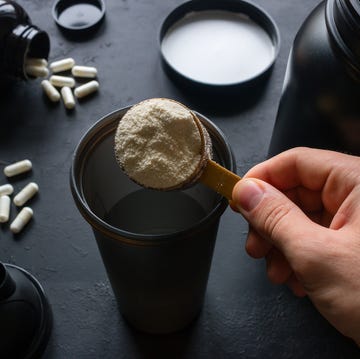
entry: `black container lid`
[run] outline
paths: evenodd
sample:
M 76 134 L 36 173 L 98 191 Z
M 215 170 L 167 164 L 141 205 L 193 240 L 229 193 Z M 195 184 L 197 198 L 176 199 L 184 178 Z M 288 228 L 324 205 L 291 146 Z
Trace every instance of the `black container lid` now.
M 174 9 L 163 22 L 160 32 L 160 39 L 161 55 L 166 72 L 173 78 L 192 85 L 208 88 L 224 89 L 243 86 L 265 75 L 272 67 L 278 54 L 280 45 L 280 36 L 278 28 L 274 21 L 264 10 L 249 2 L 238 0 L 191 0 Z
M 52 324 L 52 313 L 49 303 L 42 287 L 38 281 L 27 271 L 17 266 L 10 264 L 0 264 L 0 358 L 20 358 L 33 359 L 40 358 L 46 347 L 50 336 Z
M 103 0 L 57 0 L 54 4 L 52 10 L 53 17 L 57 25 L 69 36 L 73 35 L 74 36 L 90 34 L 94 32 L 99 26 L 103 20 L 105 15 L 105 4 Z

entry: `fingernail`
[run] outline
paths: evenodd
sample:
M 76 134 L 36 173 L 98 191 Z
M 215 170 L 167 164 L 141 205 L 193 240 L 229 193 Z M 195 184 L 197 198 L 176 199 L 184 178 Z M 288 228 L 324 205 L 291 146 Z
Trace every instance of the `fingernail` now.
M 264 190 L 256 181 L 252 180 L 242 179 L 239 183 L 236 190 L 234 199 L 240 208 L 248 212 L 254 209 L 260 202 L 264 194 Z

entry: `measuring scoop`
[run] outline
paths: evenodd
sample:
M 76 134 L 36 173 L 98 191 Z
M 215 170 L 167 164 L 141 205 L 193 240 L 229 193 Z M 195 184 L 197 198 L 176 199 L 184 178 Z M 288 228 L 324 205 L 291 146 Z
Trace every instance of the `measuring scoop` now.
M 180 103 L 173 100 L 162 98 L 144 100 L 130 108 L 120 121 L 115 136 L 115 157 L 120 166 L 131 179 L 143 187 L 160 190 L 167 190 L 184 189 L 200 182 L 230 200 L 232 199 L 232 191 L 234 186 L 241 178 L 212 160 L 212 145 L 210 136 L 206 129 L 198 118 L 195 113 Z M 184 156 L 187 163 L 183 164 Z

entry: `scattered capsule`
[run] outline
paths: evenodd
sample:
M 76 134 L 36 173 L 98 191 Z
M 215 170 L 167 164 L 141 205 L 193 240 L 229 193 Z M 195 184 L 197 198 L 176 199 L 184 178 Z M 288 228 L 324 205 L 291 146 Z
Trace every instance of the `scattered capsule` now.
M 76 77 L 93 78 L 95 78 L 97 75 L 97 70 L 95 67 L 85 66 L 74 66 L 72 69 L 72 75 Z
M 4 168 L 4 172 L 5 176 L 10 177 L 26 172 L 32 169 L 32 164 L 30 160 L 26 159 L 26 160 L 19 161 L 15 163 L 9 165 Z
M 50 81 L 53 86 L 60 87 L 65 87 L 63 86 L 71 87 L 71 88 L 75 86 L 75 81 L 72 77 L 60 76 L 56 75 L 52 75 L 50 78 Z
M 47 80 L 43 80 L 41 83 L 41 85 L 44 91 L 48 97 L 52 102 L 58 102 L 60 99 L 60 94 L 56 88 Z
M 74 90 L 74 93 L 77 98 L 82 98 L 98 90 L 99 86 L 99 84 L 97 81 L 93 80 L 93 81 L 88 82 L 78 87 Z
M 4 223 L 8 221 L 9 220 L 10 208 L 10 197 L 6 195 L 2 195 L 4 196 L 0 196 L 0 223 Z
M 0 196 L 9 195 L 11 195 L 12 194 L 14 189 L 12 185 L 10 184 L 4 184 L 6 185 L 1 185 L 0 188 Z
M 25 69 L 26 73 L 31 76 L 36 77 L 47 77 L 49 74 L 49 70 L 45 66 L 27 65 L 26 64 Z
M 49 66 L 52 72 L 55 73 L 63 71 L 70 70 L 75 64 L 75 62 L 73 58 L 64 58 L 66 59 L 59 60 L 51 63 Z
M 31 66 L 41 66 L 46 67 L 48 64 L 47 60 L 43 58 L 26 58 L 25 60 L 25 64 Z
M 24 207 L 18 214 L 11 224 L 10 226 L 10 230 L 15 234 L 21 232 L 28 222 L 29 222 L 33 215 L 33 210 L 29 207 Z
M 39 188 L 37 184 L 33 182 L 31 182 L 25 186 L 14 198 L 13 201 L 16 206 L 22 206 L 38 192 Z
M 75 106 L 75 101 L 74 97 L 70 88 L 66 86 L 61 89 L 61 93 L 65 107 L 68 109 L 73 109 Z

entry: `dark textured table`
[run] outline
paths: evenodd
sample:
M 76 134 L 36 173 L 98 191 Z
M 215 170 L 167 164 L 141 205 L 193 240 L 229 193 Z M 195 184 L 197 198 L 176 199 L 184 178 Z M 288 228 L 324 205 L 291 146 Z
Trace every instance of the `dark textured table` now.
M 20 4 L 27 10 L 34 24 L 47 31 L 51 38 L 50 60 L 71 56 L 80 64 L 96 66 L 99 72 L 100 91 L 95 96 L 78 104 L 74 112 L 68 113 L 61 104 L 51 105 L 42 93 L 39 80 L 13 83 L 0 96 L 0 160 L 10 162 L 29 157 L 33 163 L 33 173 L 11 182 L 17 190 L 31 180 L 39 183 L 40 193 L 31 203 L 35 218 L 20 235 L 12 235 L 7 224 L 0 227 L 0 261 L 15 264 L 31 272 L 43 285 L 52 307 L 54 318 L 52 334 L 44 358 L 320 358 L 360 358 L 360 351 L 326 322 L 317 312 L 308 300 L 295 298 L 286 287 L 272 285 L 267 281 L 264 261 L 250 259 L 244 251 L 247 223 L 238 215 L 228 209 L 223 216 L 216 245 L 204 308 L 199 317 L 187 330 L 169 336 L 155 336 L 140 334 L 128 327 L 119 313 L 91 230 L 76 209 L 69 188 L 69 169 L 74 148 L 85 131 L 102 116 L 111 111 L 150 97 L 168 97 L 176 99 L 207 116 L 221 128 L 230 141 L 237 161 L 238 173 L 242 174 L 253 165 L 265 159 L 280 96 L 289 51 L 296 32 L 303 20 L 319 1 L 315 0 L 258 0 L 257 3 L 270 13 L 279 26 L 282 40 L 280 54 L 264 90 L 251 100 L 238 94 L 229 109 L 214 108 L 178 87 L 165 74 L 161 65 L 158 40 L 161 22 L 171 10 L 182 2 L 178 0 L 107 0 L 106 20 L 94 37 L 87 41 L 77 42 L 66 39 L 56 26 L 51 16 L 52 1 L 38 0 L 27 1 L 21 0 Z M 0 183 L 8 182 L 1 171 Z

